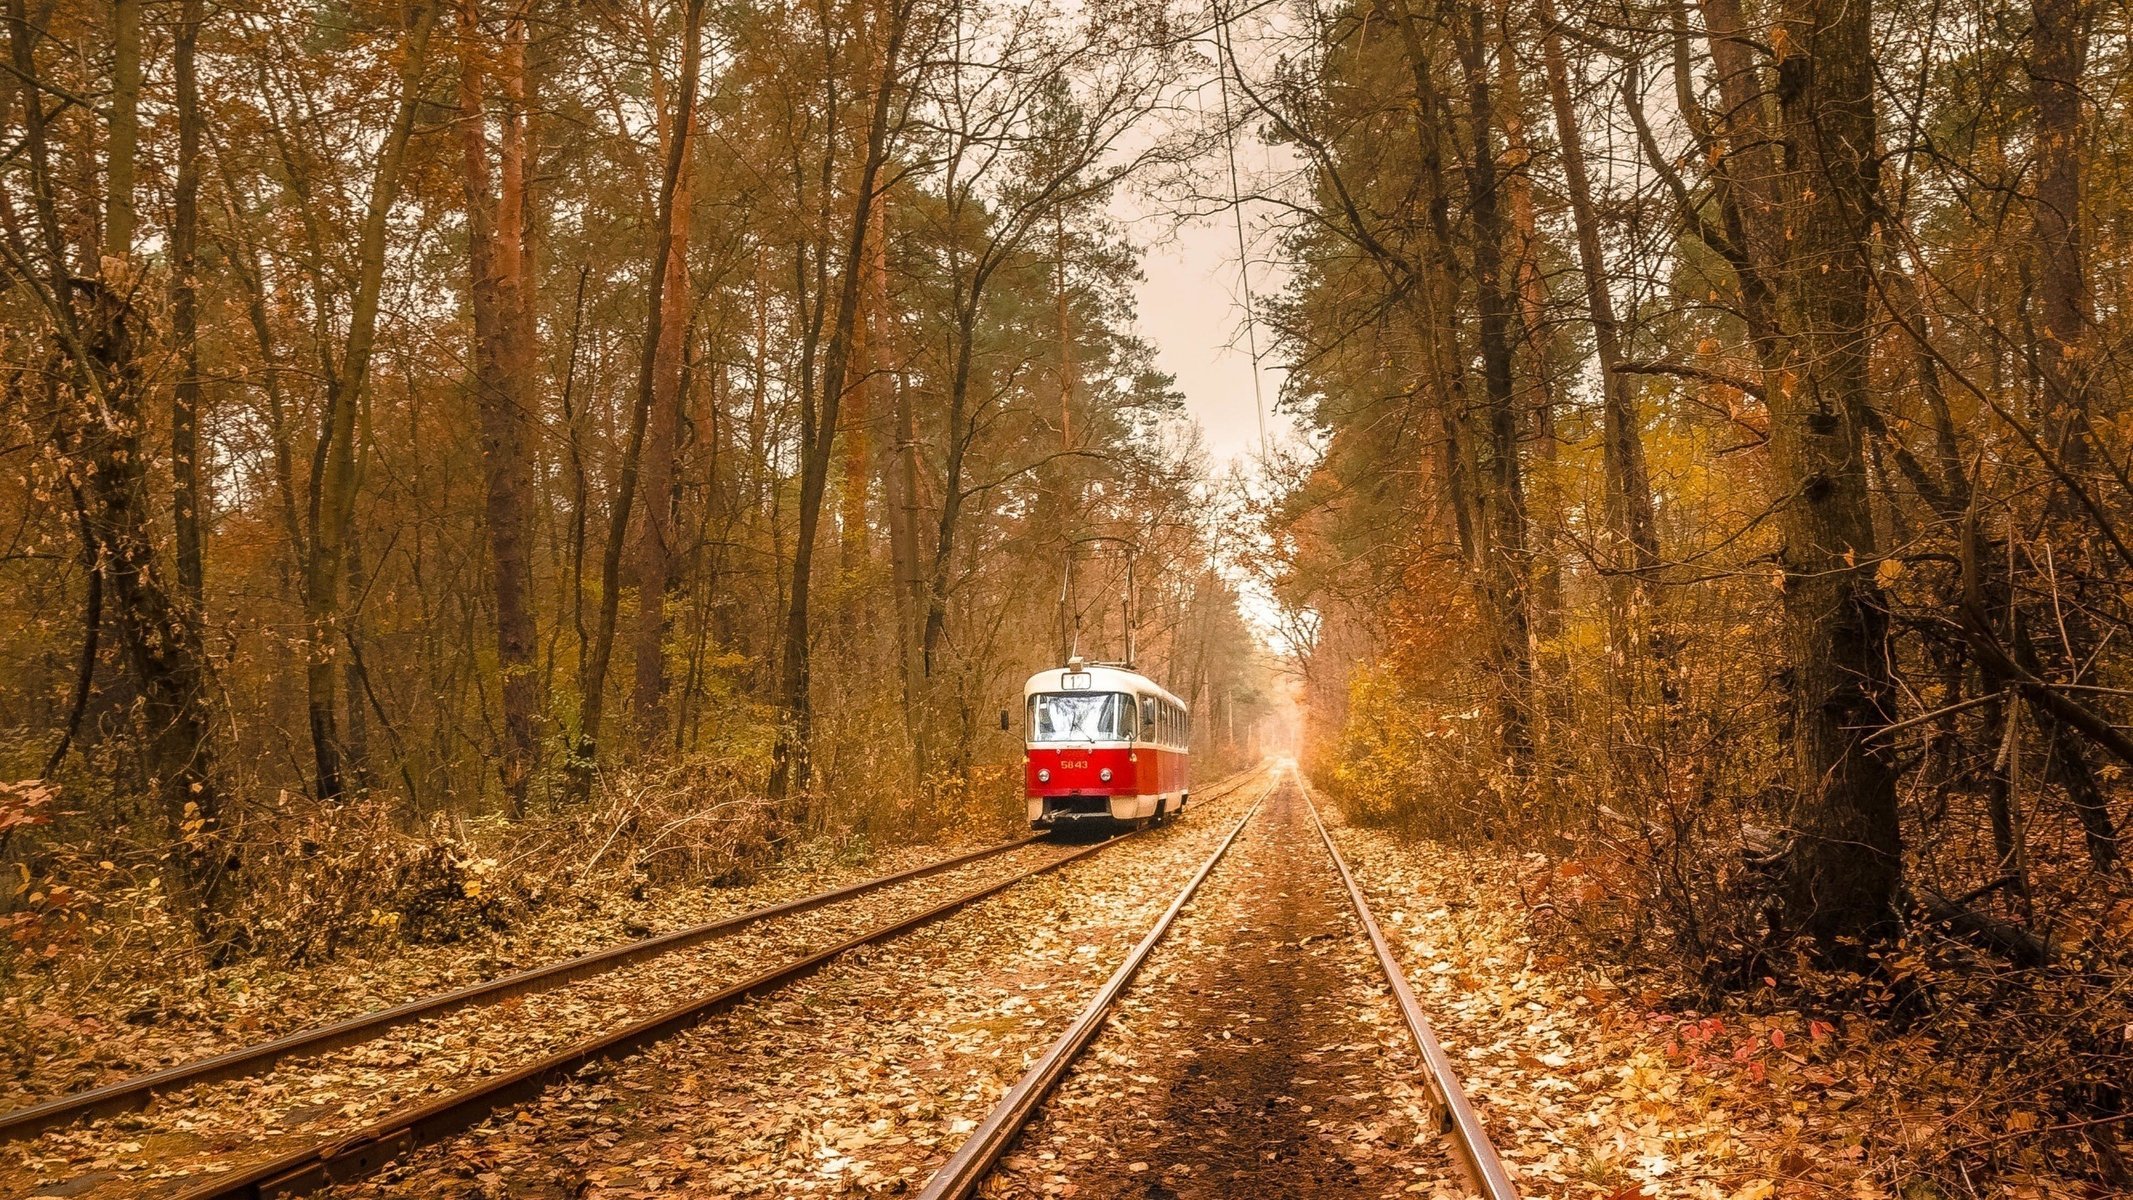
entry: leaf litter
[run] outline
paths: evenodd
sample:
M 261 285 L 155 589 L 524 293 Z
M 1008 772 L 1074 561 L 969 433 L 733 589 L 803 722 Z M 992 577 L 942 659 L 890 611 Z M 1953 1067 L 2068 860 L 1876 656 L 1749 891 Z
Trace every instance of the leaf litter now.
M 172 1187 L 187 1177 L 258 1162 L 337 1132 L 351 1132 L 400 1108 L 431 1099 L 671 1006 L 1047 860 L 1062 851 L 1041 843 L 925 878 L 901 883 L 826 908 L 758 923 L 718 938 L 530 994 L 469 1007 L 399 1026 L 366 1043 L 286 1060 L 260 1075 L 203 1084 L 157 1097 L 150 1110 L 76 1124 L 35 1139 L 0 1146 L 0 1194 L 134 1195 Z
M 916 1186 L 948 1156 L 1025 1066 L 1070 1020 L 1241 812 L 1246 798 L 1234 795 L 1197 804 L 1185 820 L 1010 890 L 904 937 L 845 956 L 816 975 L 578 1079 L 333 1194 L 345 1197 L 507 1197 L 624 1200 L 660 1196 L 854 1196 L 898 1194 Z
M 1841 1021 L 1745 1000 L 1714 1011 L 1678 1008 L 1663 991 L 1609 976 L 1598 963 L 1572 962 L 1532 925 L 1533 911 L 1519 892 L 1517 859 L 1353 827 L 1335 833 L 1508 1166 L 1521 1176 L 1529 1195 L 1634 1200 L 1770 1200 L 1774 1197 L 1829 1197 L 1864 1200 L 1943 1194 L 1900 1187 L 1904 1167 L 1944 1148 L 1947 1114 L 1962 1107 L 1961 1079 L 1935 1063 L 1931 1040 L 1888 1036 L 1864 1021 Z M 2040 1176 L 1993 1190 L 2013 1200 L 2095 1197 L 2103 1194 Z
M 744 885 L 587 889 L 560 898 L 506 929 L 476 929 L 457 941 L 426 945 L 386 939 L 364 954 L 350 953 L 300 966 L 253 958 L 198 974 L 183 985 L 118 969 L 96 973 L 91 987 L 13 993 L 0 1001 L 8 1020 L 33 1033 L 29 1071 L 19 1077 L 0 1077 L 0 1108 L 9 1110 L 203 1058 L 638 938 L 655 931 L 688 927 L 898 871 L 976 848 L 965 844 L 885 847 L 864 856 L 842 854 L 826 843 L 811 846 Z
M 1089 1200 L 1216 1200 L 1229 1196 L 1462 1197 L 1467 1192 L 1435 1127 L 1424 1069 L 1342 885 L 1292 785 L 1271 801 L 1209 878 L 1122 998 L 1103 1031 L 986 1185 L 987 1197 L 1080 1197 Z

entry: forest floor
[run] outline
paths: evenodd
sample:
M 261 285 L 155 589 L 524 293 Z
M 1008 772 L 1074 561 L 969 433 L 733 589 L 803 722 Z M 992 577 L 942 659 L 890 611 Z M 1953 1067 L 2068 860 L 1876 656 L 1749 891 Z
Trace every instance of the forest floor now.
M 44 972 L 34 965 L 19 968 L 0 993 L 0 1041 L 5 1043 L 7 1073 L 0 1080 L 0 1111 L 186 1062 L 657 933 L 704 923 L 952 856 L 980 843 L 916 844 L 865 848 L 822 840 L 734 886 L 674 885 L 615 889 L 584 887 L 543 905 L 503 928 L 474 927 L 447 943 L 413 944 L 388 936 L 320 962 L 296 965 L 256 957 L 210 971 L 166 970 L 153 946 L 116 949 L 104 969 Z
M 849 954 L 819 973 L 669 1039 L 620 1064 L 551 1089 L 536 1101 L 413 1154 L 374 1178 L 331 1193 L 352 1198 L 567 1200 L 896 1195 L 916 1191 L 1080 1009 L 1262 790 L 1257 784 L 1218 799 L 1195 801 L 1184 817 L 894 940 Z
M 1377 829 L 1343 828 L 1336 835 L 1506 1162 L 1531 1196 L 1648 1200 L 1769 1200 L 1773 1197 L 1919 1198 L 1974 1194 L 2021 1200 L 2098 1200 L 2118 1192 L 2055 1177 L 2042 1162 L 1966 1191 L 1944 1188 L 1931 1178 L 1974 1130 L 1955 1118 L 1976 1108 L 1974 1088 L 1942 1056 L 1931 1031 L 1899 1032 L 1870 1019 L 1801 1012 L 1768 991 L 1711 1011 L 1686 1008 L 1664 990 L 1601 963 L 1571 960 L 1563 942 L 1536 930 L 1536 913 L 1516 882 L 1534 866 L 1523 859 L 1401 838 Z
M 407 1160 L 347 1194 L 604 1198 L 896 1194 L 922 1181 L 1082 1004 L 1260 789 L 1255 785 L 1107 854 L 1034 881 L 577 1080 Z M 1501 1153 L 1528 1196 L 1630 1200 L 1921 1199 L 1955 1195 L 1926 1181 L 1958 1140 L 1975 1135 L 1962 1073 L 1948 1069 L 1929 1033 L 1900 1034 L 1873 1020 L 1790 1008 L 1774 989 L 1699 1011 L 1649 977 L 1577 958 L 1520 886 L 1536 861 L 1347 826 L 1322 809 Z M 1412 1051 L 1300 803 L 1271 801 L 1194 900 L 1094 1046 L 988 1186 L 988 1195 L 1116 1196 L 1407 1194 L 1449 1199 L 1463 1194 L 1426 1119 Z M 578 897 L 450 945 L 389 946 L 302 969 L 244 965 L 179 984 L 115 974 L 104 989 L 8 989 L 6 1017 L 38 1033 L 39 1057 L 0 1094 L 3 1109 L 659 931 L 694 924 L 938 859 L 965 847 L 933 844 L 852 856 L 818 845 L 741 887 L 682 887 Z M 72 1180 L 96 1195 L 167 1187 L 235 1146 L 251 1156 L 345 1102 L 359 1113 L 421 1094 L 429 1066 L 354 1058 L 349 1067 L 174 1097 L 144 1115 L 46 1136 L 0 1170 L 0 1193 Z M 673 964 L 585 989 L 524 1031 L 550 1041 L 619 1007 L 614 987 L 691 987 Z M 694 968 L 722 978 L 797 944 L 832 937 L 855 913 L 807 917 L 761 945 L 735 943 Z M 2019 1200 L 2095 1200 L 2109 1192 L 2052 1177 L 2041 1163 L 1976 1192 Z M 409 1046 L 432 1066 L 484 1070 L 443 1033 Z M 187 1114 L 187 1142 L 144 1145 L 132 1122 L 160 1123 Z M 947 875 L 865 906 L 913 904 L 966 883 Z M 257 1135 L 241 1117 L 265 1104 L 285 1116 Z M 502 1062 L 499 1035 L 481 1033 L 479 1053 Z

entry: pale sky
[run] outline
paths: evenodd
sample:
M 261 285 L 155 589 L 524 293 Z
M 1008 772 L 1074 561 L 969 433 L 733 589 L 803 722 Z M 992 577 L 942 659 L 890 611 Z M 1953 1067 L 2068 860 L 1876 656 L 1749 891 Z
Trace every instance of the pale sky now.
M 1113 195 L 1112 215 L 1143 250 L 1143 280 L 1138 291 L 1137 324 L 1141 335 L 1155 347 L 1160 367 L 1174 375 L 1188 411 L 1201 428 L 1214 476 L 1235 460 L 1249 462 L 1260 457 L 1260 430 L 1247 337 L 1235 218 L 1226 208 L 1178 225 L 1171 213 L 1178 205 L 1174 179 L 1161 197 L 1127 186 Z M 1283 291 L 1289 274 L 1276 257 L 1269 207 L 1246 200 L 1242 211 L 1252 297 L 1257 303 Z M 1294 176 L 1298 166 L 1291 151 L 1264 142 L 1242 130 L 1233 145 L 1239 190 L 1248 197 L 1274 179 Z M 1297 437 L 1292 423 L 1274 412 L 1284 377 L 1266 329 L 1257 331 L 1266 438 L 1276 450 Z M 1215 71 L 1212 44 L 1202 44 L 1203 74 L 1182 84 L 1177 103 L 1205 120 L 1221 112 L 1224 102 Z M 1197 164 L 1189 208 L 1198 212 L 1229 191 L 1227 164 L 1219 151 Z M 1247 65 L 1258 59 L 1250 32 L 1240 25 L 1234 33 L 1239 56 Z
M 1134 237 L 1147 247 L 1143 263 L 1145 279 L 1139 290 L 1138 323 L 1141 334 L 1156 347 L 1161 368 L 1175 375 L 1187 408 L 1202 429 L 1207 448 L 1216 464 L 1259 456 L 1259 426 L 1255 408 L 1251 359 L 1247 350 L 1234 229 L 1227 214 L 1185 225 L 1172 235 L 1162 219 L 1143 218 L 1134 224 Z M 1284 375 L 1273 359 L 1266 330 L 1259 330 L 1260 372 L 1269 439 L 1276 447 L 1295 436 L 1291 422 L 1273 411 Z M 1255 248 L 1251 272 L 1252 295 L 1260 300 L 1283 285 L 1276 265 Z

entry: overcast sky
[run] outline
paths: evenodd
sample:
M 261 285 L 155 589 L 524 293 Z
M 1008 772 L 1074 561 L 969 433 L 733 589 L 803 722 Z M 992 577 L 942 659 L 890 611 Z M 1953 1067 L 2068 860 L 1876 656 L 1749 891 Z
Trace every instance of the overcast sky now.
M 1201 426 L 1209 452 L 1217 462 L 1258 456 L 1259 424 L 1255 406 L 1251 357 L 1247 350 L 1234 227 L 1225 218 L 1187 225 L 1171 236 L 1166 223 L 1150 217 L 1140 220 L 1136 239 L 1149 246 L 1142 264 L 1146 278 L 1139 291 L 1138 322 L 1142 335 L 1155 346 L 1162 368 L 1175 375 L 1189 412 Z M 1261 375 L 1269 438 L 1277 445 L 1293 434 L 1288 420 L 1273 413 L 1283 374 L 1269 356 L 1266 333 L 1260 331 Z M 1281 287 L 1274 268 L 1256 253 L 1251 272 L 1252 295 L 1260 299 Z
M 1138 294 L 1138 324 L 1141 334 L 1155 347 L 1161 367 L 1175 376 L 1188 410 L 1200 426 L 1215 467 L 1259 456 L 1260 430 L 1238 261 L 1237 229 L 1228 210 L 1178 226 L 1173 224 L 1172 204 L 1128 186 L 1115 195 L 1111 210 L 1143 249 L 1144 280 Z M 1265 208 L 1247 202 L 1243 212 L 1250 264 L 1250 289 L 1255 301 L 1280 293 L 1288 279 L 1273 255 Z M 1276 174 L 1287 175 L 1296 169 L 1287 149 L 1272 148 L 1245 133 L 1234 147 L 1244 195 Z M 1260 373 L 1268 440 L 1277 448 L 1295 436 L 1293 424 L 1273 412 L 1283 380 L 1264 329 L 1259 331 Z M 1206 53 L 1208 73 L 1188 84 L 1179 102 L 1212 116 L 1222 102 L 1213 73 L 1212 49 Z M 1198 190 L 1204 196 L 1227 192 L 1225 164 L 1219 159 L 1200 164 Z M 1248 64 L 1256 59 L 1248 32 L 1239 28 L 1238 53 Z

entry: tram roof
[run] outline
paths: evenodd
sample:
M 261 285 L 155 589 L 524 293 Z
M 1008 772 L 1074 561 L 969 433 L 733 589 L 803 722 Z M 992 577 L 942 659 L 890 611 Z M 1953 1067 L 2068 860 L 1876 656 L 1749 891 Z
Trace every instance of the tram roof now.
M 1038 694 L 1074 691 L 1119 692 L 1158 696 L 1181 708 L 1190 709 L 1183 701 L 1149 678 L 1136 672 L 1113 665 L 1089 664 L 1077 670 L 1070 667 L 1056 668 L 1038 672 L 1030 677 L 1025 687 L 1025 698 Z M 1073 676 L 1078 682 L 1070 685 L 1066 680 Z

